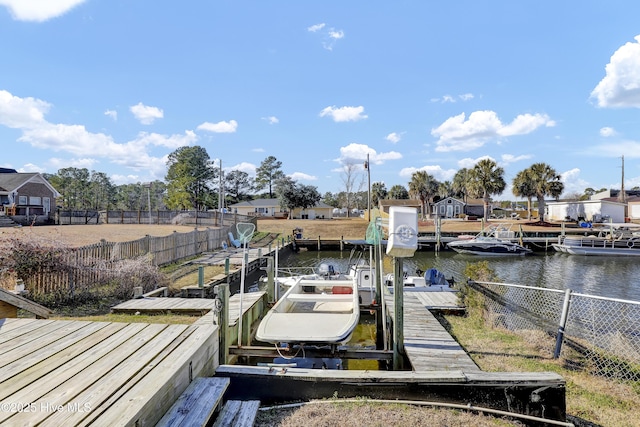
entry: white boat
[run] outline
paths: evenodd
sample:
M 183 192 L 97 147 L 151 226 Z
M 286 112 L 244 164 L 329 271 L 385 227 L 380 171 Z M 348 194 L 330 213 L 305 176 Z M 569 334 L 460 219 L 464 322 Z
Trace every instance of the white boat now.
M 357 287 L 355 280 L 333 280 L 313 279 L 298 277 L 285 293 L 265 316 L 259 324 L 256 334 L 256 340 L 269 343 L 306 344 L 320 345 L 327 344 L 340 344 L 348 341 L 359 321 L 360 314 Z
M 558 242 L 552 245 L 557 252 L 573 255 L 614 256 L 640 256 L 640 225 L 624 223 L 620 224 L 608 223 L 610 224 L 596 224 L 592 233 L 586 236 L 574 236 L 570 235 L 560 236 Z
M 513 240 L 516 234 L 507 226 L 500 224 L 490 227 L 487 232 L 482 232 L 471 238 L 464 238 L 447 243 L 447 246 L 458 253 L 465 254 L 493 256 L 516 256 L 531 254 L 532 250 L 521 245 Z

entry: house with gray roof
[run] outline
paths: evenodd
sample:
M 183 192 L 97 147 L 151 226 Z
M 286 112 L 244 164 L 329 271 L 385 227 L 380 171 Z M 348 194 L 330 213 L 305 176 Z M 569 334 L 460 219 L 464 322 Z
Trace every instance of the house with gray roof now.
M 8 172 L 6 173 L 0 173 L 0 204 L 2 207 L 0 210 L 0 215 L 9 216 L 16 222 L 27 223 L 40 223 L 47 222 L 53 218 L 55 211 L 55 202 L 56 198 L 60 197 L 60 193 L 39 173 L 28 173 Z

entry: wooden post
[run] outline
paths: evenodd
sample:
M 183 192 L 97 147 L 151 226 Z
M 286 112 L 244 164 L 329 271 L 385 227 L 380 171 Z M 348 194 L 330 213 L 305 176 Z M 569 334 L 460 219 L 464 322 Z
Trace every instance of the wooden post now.
M 141 287 L 134 287 L 133 289 L 134 295 L 133 293 L 133 298 L 136 299 L 142 298 L 143 290 L 143 288 Z
M 267 264 L 266 268 L 267 274 L 267 294 L 269 303 L 275 302 L 275 298 L 276 292 L 275 293 L 274 266 L 274 258 L 270 256 L 265 259 L 267 259 Z
M 219 357 L 219 363 L 222 365 L 227 364 L 229 355 L 228 329 L 229 313 L 229 301 L 230 297 L 229 292 L 229 284 L 220 284 L 218 287 L 218 297 L 221 301 L 222 310 L 220 316 L 219 336 L 220 340 Z
M 317 250 L 320 251 L 321 249 L 321 240 L 320 236 L 318 236 L 317 243 Z
M 340 251 L 342 252 L 344 249 L 344 238 L 345 237 L 341 236 L 340 243 Z
M 202 289 L 204 286 L 204 266 L 200 265 L 199 267 L 198 265 L 198 287 Z
M 403 318 L 404 314 L 403 307 L 403 259 L 398 257 L 393 257 L 394 271 L 394 311 L 395 315 L 394 324 L 393 361 L 393 367 L 394 371 L 403 370 L 404 339 L 403 330 Z

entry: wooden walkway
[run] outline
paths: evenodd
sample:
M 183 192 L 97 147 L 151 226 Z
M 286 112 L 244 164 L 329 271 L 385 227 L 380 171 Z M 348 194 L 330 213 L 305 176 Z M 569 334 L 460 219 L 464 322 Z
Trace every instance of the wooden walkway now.
M 180 298 L 158 297 L 146 297 L 144 298 L 130 300 L 113 307 L 111 311 L 114 313 L 134 313 L 138 312 L 142 314 L 173 313 L 197 315 L 201 315 L 215 309 L 216 299 L 198 298 Z M 240 310 L 240 294 L 234 294 L 229 301 L 229 325 L 235 325 L 239 316 Z M 249 292 L 243 294 L 243 312 L 245 312 L 259 300 L 263 298 L 266 292 Z
M 436 301 L 443 302 L 447 300 L 457 307 L 457 293 L 441 292 L 404 292 L 403 296 L 404 306 L 404 344 L 405 352 L 414 371 L 420 372 L 429 371 L 454 371 L 473 372 L 480 370 L 464 350 L 446 330 L 428 309 Z M 390 307 L 391 315 L 393 319 L 393 307 Z M 453 302 L 450 298 L 456 298 Z
M 193 377 L 213 375 L 218 359 L 217 349 L 218 329 L 213 323 L 212 314 L 191 325 L 178 325 L 23 319 L 0 319 L 0 425 L 41 425 L 45 426 L 86 425 L 94 422 L 98 425 L 154 425 L 188 385 Z

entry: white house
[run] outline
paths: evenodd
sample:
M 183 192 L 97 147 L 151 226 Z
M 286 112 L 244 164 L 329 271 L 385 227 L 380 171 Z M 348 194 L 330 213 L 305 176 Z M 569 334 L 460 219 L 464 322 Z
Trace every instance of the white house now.
M 255 200 L 245 201 L 230 205 L 229 208 L 233 214 L 234 213 L 250 216 L 267 217 L 286 217 L 286 212 L 281 209 L 279 199 L 257 199 Z
M 257 200 L 245 201 L 230 205 L 229 208 L 233 214 L 234 213 L 250 216 L 265 217 L 288 218 L 288 212 L 280 207 L 279 199 L 255 199 Z M 331 219 L 332 215 L 333 207 L 328 205 L 320 200 L 314 207 L 303 210 L 299 208 L 293 209 L 291 217 L 295 219 Z
M 558 221 L 569 220 L 574 221 L 583 220 L 595 222 L 602 222 L 603 220 L 615 222 L 625 222 L 625 212 L 626 204 L 618 202 L 616 198 L 609 198 L 607 199 L 602 199 L 578 201 L 554 201 L 546 202 L 545 207 L 546 212 L 545 219 L 551 221 Z

